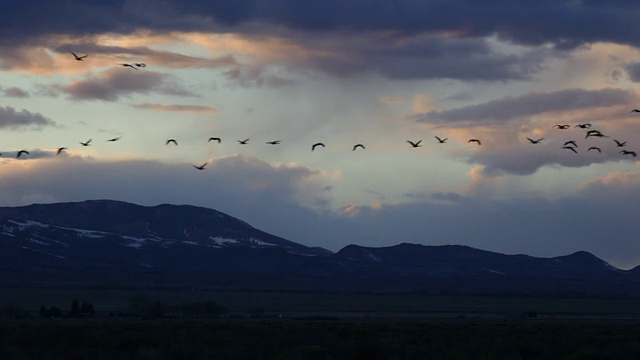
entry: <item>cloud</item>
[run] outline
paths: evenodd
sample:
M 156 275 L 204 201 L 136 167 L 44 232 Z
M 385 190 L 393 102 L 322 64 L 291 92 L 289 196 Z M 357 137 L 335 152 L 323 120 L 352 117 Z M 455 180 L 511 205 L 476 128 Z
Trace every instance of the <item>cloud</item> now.
M 97 43 L 106 40 L 101 38 L 95 38 L 90 41 L 77 42 L 54 46 L 53 51 L 60 53 L 67 54 L 80 48 L 86 53 L 91 54 L 92 58 L 103 57 L 108 57 L 110 60 L 117 59 L 121 62 L 143 62 L 149 66 L 159 66 L 176 69 L 193 68 L 224 68 L 239 64 L 233 55 L 216 56 L 211 58 L 192 56 L 169 51 L 165 51 L 155 50 L 145 46 L 122 46 L 104 45 Z M 131 39 L 140 37 L 155 43 L 164 41 L 168 42 L 174 39 L 157 35 L 150 37 L 143 34 L 134 35 L 130 35 Z M 128 39 L 122 39 L 121 42 L 126 43 Z
M 29 93 L 17 87 L 11 87 L 4 89 L 0 88 L 0 89 L 5 97 L 23 98 L 27 98 L 30 97 Z
M 602 108 L 606 108 L 618 105 L 629 105 L 637 101 L 637 95 L 632 91 L 628 90 L 607 88 L 598 90 L 572 89 L 561 90 L 549 93 L 531 93 L 515 97 L 510 96 L 500 99 L 443 111 L 432 111 L 413 117 L 418 123 L 445 124 L 449 126 L 465 126 L 498 125 L 524 117 L 528 117 L 548 113 Z
M 17 111 L 12 107 L 8 106 L 4 107 L 0 106 L 0 128 L 17 129 L 25 129 L 29 128 L 34 129 L 39 129 L 46 126 L 56 126 L 55 122 L 39 113 L 33 113 L 26 110 Z
M 266 69 L 261 66 L 236 64 L 226 71 L 222 73 L 233 85 L 237 85 L 245 87 L 250 87 L 254 86 L 259 87 L 264 87 L 279 88 L 293 85 L 296 83 L 294 80 L 274 74 L 270 74 Z
M 155 111 L 168 112 L 181 112 L 204 113 L 219 113 L 219 109 L 210 106 L 194 105 L 168 104 L 144 103 L 140 104 L 131 105 L 135 108 Z
M 623 65 L 624 70 L 625 70 L 632 81 L 636 82 L 640 82 L 640 62 L 631 62 Z
M 192 92 L 183 87 L 177 78 L 170 75 L 149 71 L 135 71 L 118 67 L 103 71 L 97 75 L 89 75 L 83 80 L 76 81 L 66 85 L 57 85 L 52 88 L 68 95 L 74 100 L 93 100 L 114 101 L 118 100 L 121 96 L 128 96 L 134 94 L 145 94 L 156 93 L 168 95 L 187 96 L 196 96 Z
M 73 0 L 60 4 L 44 4 L 35 0 L 25 0 L 3 6 L 3 12 L 8 19 L 20 19 L 20 21 L 4 21 L 0 27 L 0 38 L 4 43 L 11 44 L 49 33 L 69 33 L 77 36 L 101 33 L 128 33 L 141 29 L 166 32 L 177 31 L 227 31 L 235 29 L 247 32 L 264 30 L 260 24 L 309 32 L 365 32 L 384 31 L 400 33 L 444 33 L 468 37 L 483 37 L 493 34 L 518 44 L 535 45 L 551 43 L 560 48 L 573 48 L 582 44 L 603 41 L 634 45 L 638 45 L 639 33 L 635 25 L 637 4 L 629 2 L 559 1 L 545 1 L 532 6 L 524 0 L 487 4 L 480 1 L 456 0 L 448 1 L 426 0 L 400 0 L 392 2 L 384 1 L 355 0 L 351 1 L 329 0 L 320 3 L 309 1 L 240 0 L 230 3 L 203 0 L 184 2 L 173 0 L 154 2 L 146 0 L 117 0 L 107 4 Z M 39 12 L 31 11 L 38 6 Z

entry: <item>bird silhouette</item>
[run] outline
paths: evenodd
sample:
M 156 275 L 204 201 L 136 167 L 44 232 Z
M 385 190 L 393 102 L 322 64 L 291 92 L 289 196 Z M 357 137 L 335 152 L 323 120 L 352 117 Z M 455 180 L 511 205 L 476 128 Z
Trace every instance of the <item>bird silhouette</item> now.
M 591 137 L 607 138 L 609 137 L 596 130 L 591 130 L 586 134 L 585 139 Z
M 320 146 L 324 148 L 326 146 L 322 143 L 315 143 L 314 145 L 313 143 L 311 150 L 314 151 L 316 147 Z
M 112 138 L 107 140 L 107 142 L 116 142 L 116 141 L 120 140 L 121 137 L 119 135 L 118 137 Z
M 23 150 L 18 151 L 16 155 L 16 158 L 20 158 L 23 154 L 28 155 L 30 155 L 29 151 L 23 149 Z
M 165 145 L 169 145 L 167 144 L 172 143 L 177 146 L 178 144 L 178 143 L 175 139 L 171 138 L 171 139 L 166 140 Z
M 407 140 L 406 142 L 410 144 L 413 148 L 417 148 L 422 146 L 421 145 L 422 140 L 420 140 L 416 142 L 414 142 Z
M 90 55 L 87 55 L 79 56 L 75 53 L 73 52 L 69 52 L 74 56 L 75 60 L 79 61 L 83 61 L 83 59 Z
M 636 157 L 637 155 L 635 151 L 622 150 L 621 152 L 620 150 L 620 154 L 625 155 L 632 155 L 632 157 Z
M 589 147 L 587 151 L 595 150 L 599 152 L 600 153 L 602 152 L 600 148 L 599 147 L 591 146 L 593 147 Z
M 208 162 L 205 162 L 205 163 L 199 166 L 194 165 L 192 166 L 198 170 L 204 170 L 205 168 L 208 164 Z
M 134 65 L 126 63 L 121 63 L 118 65 L 120 65 L 124 67 L 128 67 L 132 69 L 137 71 L 138 70 Z
M 365 148 L 365 146 L 364 145 L 359 143 L 359 144 L 354 145 L 352 149 L 352 151 L 354 151 L 358 148 L 360 148 L 364 150 Z
M 218 141 L 216 142 L 221 143 L 221 138 L 217 137 L 210 137 L 208 140 L 208 142 L 214 141 Z
M 538 144 L 543 140 L 545 139 L 543 138 L 542 138 L 535 140 L 528 137 L 527 136 L 527 140 L 530 141 L 531 144 Z
M 87 141 L 83 142 L 78 142 L 83 146 L 90 146 L 90 144 L 92 140 L 93 139 L 88 139 Z
M 247 142 L 251 139 L 248 138 L 244 140 L 237 140 L 237 142 L 241 145 L 245 145 L 249 143 Z
M 68 150 L 67 149 L 66 147 L 59 147 L 57 150 L 56 155 L 60 155 L 64 150 Z
M 574 147 L 578 147 L 577 143 L 575 141 L 571 140 L 570 141 L 566 141 L 563 145 L 564 146 L 573 145 Z
M 280 140 L 276 140 L 274 141 L 270 141 L 266 142 L 266 144 L 275 145 L 277 145 L 281 143 L 281 141 Z
M 640 113 L 640 109 L 634 108 L 636 109 L 631 110 L 632 113 Z
M 563 146 L 562 149 L 566 149 L 571 151 L 577 154 L 578 153 L 576 149 L 574 147 L 568 146 Z
M 563 125 L 555 124 L 557 125 L 553 125 L 553 127 L 559 129 L 564 130 L 569 128 L 571 126 L 567 124 L 561 124 Z
M 146 64 L 144 63 L 135 63 L 132 65 L 136 65 L 134 66 L 142 68 L 146 67 Z
M 625 147 L 627 143 L 627 141 L 622 142 L 615 139 L 612 140 L 616 143 L 617 147 Z
M 591 127 L 592 125 L 589 123 L 585 123 L 581 124 L 578 124 L 573 127 L 583 128 L 581 129 L 587 129 Z
M 448 139 L 449 138 L 446 138 L 442 139 L 437 136 L 433 136 L 438 140 L 438 142 L 441 144 L 445 143 Z
M 481 145 L 481 141 L 479 139 L 471 138 L 473 139 L 469 139 L 468 142 L 469 143 L 474 142 L 478 144 L 479 145 Z

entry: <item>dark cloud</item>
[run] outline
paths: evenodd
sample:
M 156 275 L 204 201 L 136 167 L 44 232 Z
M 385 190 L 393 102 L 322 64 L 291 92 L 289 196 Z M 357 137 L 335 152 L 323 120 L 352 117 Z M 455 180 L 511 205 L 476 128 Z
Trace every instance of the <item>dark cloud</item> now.
M 532 174 L 544 166 L 577 168 L 610 162 L 633 161 L 633 158 L 619 154 L 620 148 L 617 148 L 611 139 L 584 139 L 581 132 L 577 134 L 574 131 L 573 135 L 547 137 L 538 145 L 529 144 L 524 137 L 520 143 L 513 143 L 508 146 L 478 151 L 471 154 L 467 160 L 469 163 L 480 164 L 484 166 L 484 175 L 489 176 L 495 176 L 510 174 L 523 176 Z M 570 139 L 576 140 L 579 147 L 577 148 L 578 154 L 562 148 L 564 142 Z M 602 148 L 602 153 L 586 150 L 593 145 Z
M 0 91 L 2 91 L 3 95 L 7 97 L 23 98 L 27 98 L 30 97 L 29 93 L 17 87 L 9 87 L 11 88 L 4 89 L 0 88 Z
M 74 100 L 93 100 L 114 101 L 118 100 L 121 96 L 128 96 L 134 94 L 147 94 L 154 93 L 183 96 L 196 96 L 188 90 L 173 76 L 156 72 L 148 71 L 138 71 L 122 68 L 114 68 L 105 71 L 97 75 L 89 75 L 83 80 L 78 81 L 65 85 L 58 85 L 53 88 L 70 96 Z
M 416 121 L 424 123 L 445 124 L 451 126 L 497 125 L 526 116 L 532 116 L 545 113 L 602 108 L 633 103 L 637 98 L 634 92 L 626 90 L 608 88 L 599 90 L 570 89 L 547 93 L 532 93 L 516 97 L 508 97 L 479 104 L 441 111 L 433 111 L 413 117 Z
M 122 0 L 105 3 L 72 0 L 54 5 L 28 0 L 3 6 L 5 20 L 0 25 L 0 66 L 7 68 L 27 67 L 44 69 L 52 60 L 44 48 L 49 46 L 60 53 L 80 49 L 97 54 L 139 57 L 170 67 L 228 67 L 226 75 L 241 85 L 282 86 L 291 81 L 285 76 L 274 75 L 256 77 L 259 66 L 246 68 L 229 55 L 210 59 L 193 57 L 141 47 L 130 48 L 92 44 L 91 36 L 104 34 L 163 33 L 178 31 L 233 33 L 257 40 L 274 37 L 287 40 L 311 50 L 306 59 L 297 59 L 297 65 L 305 65 L 337 75 L 371 72 L 395 79 L 417 79 L 508 80 L 528 79 L 539 71 L 546 57 L 593 42 L 612 42 L 639 46 L 640 33 L 635 15 L 640 5 L 580 2 L 570 0 L 537 2 L 534 6 L 527 0 L 504 1 L 488 3 L 477 0 L 401 0 L 390 2 L 382 0 L 317 1 L 238 0 L 231 3 L 220 1 L 176 1 Z M 509 52 L 497 51 L 485 40 L 492 36 L 530 48 Z M 53 34 L 67 35 L 81 42 L 74 44 L 52 44 L 46 37 Z M 284 64 L 291 65 L 295 60 L 282 59 Z M 551 43 L 556 51 L 545 50 Z M 40 11 L 31 11 L 36 6 Z
M 56 126 L 55 122 L 39 113 L 33 113 L 26 110 L 17 111 L 12 107 L 7 106 L 5 107 L 0 106 L 0 128 L 19 129 L 33 128 L 38 129 L 47 126 Z
M 325 39 L 299 39 L 300 43 L 316 51 L 302 62 L 307 66 L 341 77 L 355 74 L 374 73 L 393 79 L 452 79 L 493 81 L 500 80 L 525 80 L 541 70 L 544 60 L 550 53 L 545 50 L 527 51 L 523 54 L 502 53 L 494 50 L 487 40 L 474 38 L 470 39 L 429 35 L 419 35 L 403 38 L 368 35 L 357 35 L 349 36 L 339 35 L 332 38 L 330 42 Z
M 263 67 L 257 66 L 249 66 L 240 64 L 236 64 L 221 75 L 225 76 L 234 85 L 239 85 L 245 87 L 251 87 L 255 86 L 260 87 L 269 87 L 276 88 L 288 86 L 295 84 L 295 81 L 278 75 L 270 74 Z
M 640 62 L 632 62 L 625 64 L 623 67 L 632 81 L 636 82 L 640 82 Z
M 546 0 L 534 3 L 524 0 L 487 2 L 478 0 L 399 0 L 391 2 L 384 0 L 330 0 L 319 2 L 311 0 L 292 1 L 262 0 L 214 1 L 181 1 L 117 0 L 106 2 L 72 0 L 61 3 L 44 3 L 34 0 L 4 3 L 1 8 L 5 19 L 0 26 L 0 39 L 5 43 L 16 43 L 26 38 L 53 33 L 79 36 L 102 33 L 130 33 L 139 29 L 158 31 L 204 31 L 208 30 L 227 31 L 232 30 L 257 31 L 254 24 L 266 24 L 312 32 L 343 31 L 357 32 L 372 31 L 386 31 L 399 33 L 444 32 L 467 37 L 482 37 L 496 34 L 500 37 L 520 44 L 535 45 L 553 43 L 559 48 L 572 48 L 582 44 L 603 41 L 637 45 L 640 38 L 636 15 L 639 5 L 635 3 L 580 1 L 565 0 L 557 1 Z

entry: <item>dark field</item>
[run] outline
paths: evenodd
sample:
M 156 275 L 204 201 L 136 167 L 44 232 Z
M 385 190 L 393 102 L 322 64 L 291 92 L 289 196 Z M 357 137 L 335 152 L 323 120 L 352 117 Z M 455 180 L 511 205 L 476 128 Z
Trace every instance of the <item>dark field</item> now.
M 0 359 L 627 359 L 640 359 L 640 301 L 636 299 L 581 299 L 403 295 L 254 292 L 11 289 L 2 289 L 0 293 L 5 316 L 0 322 Z M 182 316 L 168 311 L 161 317 L 132 316 L 132 299 L 142 299 L 152 303 L 171 305 L 214 302 L 226 309 L 220 316 Z M 38 313 L 40 306 L 57 306 L 67 314 L 72 300 L 87 301 L 94 305 L 97 314 L 80 318 L 41 318 Z M 27 316 L 20 319 L 10 318 L 8 308 Z M 129 311 L 129 317 L 115 316 Z
M 640 298 L 564 298 L 488 296 L 442 296 L 399 294 L 294 293 L 288 292 L 156 290 L 128 290 L 8 289 L 0 289 L 0 308 L 9 306 L 36 313 L 41 306 L 54 306 L 67 311 L 72 300 L 91 302 L 99 314 L 129 310 L 131 298 L 146 297 L 149 301 L 172 305 L 198 302 L 213 301 L 225 307 L 228 314 L 247 314 L 251 308 L 262 308 L 265 317 L 281 315 L 285 318 L 312 316 L 328 316 L 341 318 L 364 319 L 373 318 L 419 320 L 469 318 L 496 320 L 515 320 L 529 312 L 536 312 L 536 319 L 573 320 L 640 321 Z
M 88 322 L 80 321 L 13 323 L 0 325 L 0 359 L 277 359 L 636 359 L 640 358 L 640 325 L 515 324 L 482 322 L 440 323 L 351 322 L 307 321 L 224 320 L 208 321 L 163 320 L 159 321 Z

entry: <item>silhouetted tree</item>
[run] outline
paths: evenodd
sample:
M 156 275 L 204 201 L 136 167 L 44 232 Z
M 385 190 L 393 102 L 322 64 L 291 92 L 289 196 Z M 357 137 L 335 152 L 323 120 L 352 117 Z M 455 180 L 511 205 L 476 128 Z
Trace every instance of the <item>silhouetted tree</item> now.
M 90 303 L 83 301 L 80 307 L 80 313 L 84 314 L 95 315 L 95 311 L 93 306 L 92 303 Z
M 74 317 L 79 317 L 80 313 L 80 306 L 78 300 L 73 300 L 71 304 L 71 307 L 69 312 L 69 316 Z

